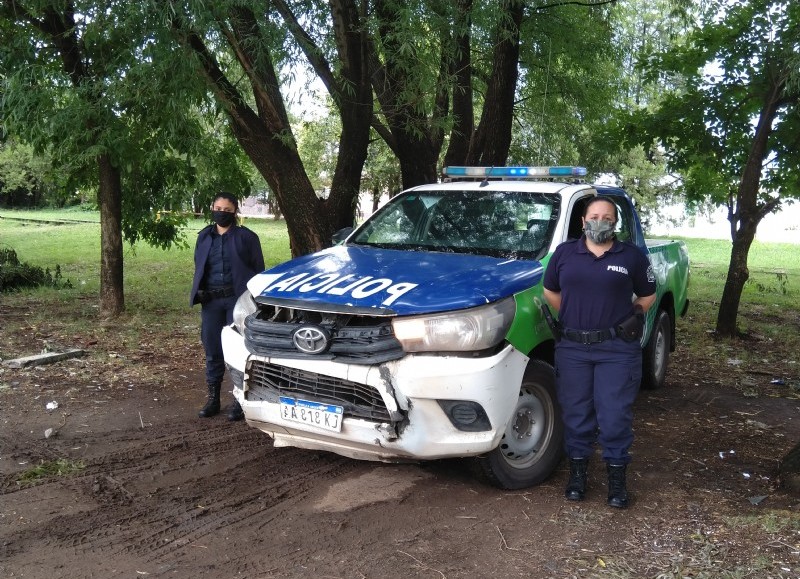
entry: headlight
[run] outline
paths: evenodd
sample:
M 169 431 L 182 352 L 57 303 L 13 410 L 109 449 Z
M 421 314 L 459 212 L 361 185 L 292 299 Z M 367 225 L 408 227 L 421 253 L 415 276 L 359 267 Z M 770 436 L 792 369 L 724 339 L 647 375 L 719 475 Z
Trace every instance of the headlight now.
M 243 335 L 244 333 L 244 321 L 247 316 L 257 311 L 258 308 L 256 303 L 252 297 L 249 291 L 245 291 L 238 299 L 235 305 L 232 316 L 234 325 L 239 333 Z
M 405 352 L 446 351 L 477 351 L 493 347 L 504 338 L 514 318 L 516 306 L 513 298 L 508 298 L 492 304 L 472 309 L 435 315 L 394 318 L 392 323 L 395 336 L 401 343 Z

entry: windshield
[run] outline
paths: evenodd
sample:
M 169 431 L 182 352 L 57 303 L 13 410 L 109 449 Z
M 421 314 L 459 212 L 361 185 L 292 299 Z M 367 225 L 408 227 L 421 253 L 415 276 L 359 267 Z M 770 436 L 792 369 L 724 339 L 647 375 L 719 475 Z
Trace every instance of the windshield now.
M 501 257 L 528 259 L 540 259 L 547 253 L 558 218 L 560 198 L 552 194 L 510 191 L 446 191 L 411 192 L 396 197 L 371 218 L 348 243 L 392 249 L 468 253 Z

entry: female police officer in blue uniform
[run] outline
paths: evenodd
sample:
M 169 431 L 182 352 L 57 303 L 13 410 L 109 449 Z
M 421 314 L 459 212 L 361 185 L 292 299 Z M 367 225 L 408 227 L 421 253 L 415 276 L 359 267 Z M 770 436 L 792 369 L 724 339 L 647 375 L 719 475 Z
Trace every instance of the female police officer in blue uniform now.
M 206 357 L 206 379 L 208 390 L 207 402 L 199 412 L 199 417 L 212 417 L 220 412 L 220 390 L 225 368 L 221 339 L 222 328 L 232 322 L 233 309 L 238 298 L 246 289 L 246 285 L 250 278 L 266 269 L 258 235 L 247 228 L 236 224 L 239 211 L 238 199 L 230 193 L 220 192 L 214 199 L 211 207 L 213 223 L 199 232 L 194 253 L 195 269 L 190 298 L 190 305 L 201 303 L 201 337 Z M 241 420 L 244 413 L 235 398 L 228 412 L 228 420 Z
M 617 240 L 614 235 L 618 215 L 615 203 L 608 197 L 598 196 L 589 200 L 584 210 L 583 221 L 584 234 L 580 239 L 568 241 L 557 247 L 548 265 L 543 283 L 545 300 L 560 313 L 561 338 L 556 347 L 555 361 L 558 396 L 565 428 L 565 444 L 570 466 L 570 477 L 564 494 L 568 500 L 582 500 L 585 495 L 588 462 L 596 439 L 600 443 L 608 475 L 608 505 L 623 509 L 629 504 L 626 483 L 626 466 L 630 462 L 629 449 L 633 441 L 632 422 L 632 407 L 638 391 L 642 370 L 641 338 L 645 313 L 655 300 L 656 285 L 648 257 L 632 244 Z

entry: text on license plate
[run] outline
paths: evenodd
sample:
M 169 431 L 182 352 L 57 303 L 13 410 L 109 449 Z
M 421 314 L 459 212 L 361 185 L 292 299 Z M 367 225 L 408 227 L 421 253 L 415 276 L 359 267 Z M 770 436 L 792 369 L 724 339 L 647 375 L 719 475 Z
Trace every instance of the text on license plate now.
M 281 417 L 286 420 L 310 425 L 336 432 L 340 432 L 343 415 L 343 407 L 334 405 L 325 404 L 287 397 L 280 396 L 280 407 Z

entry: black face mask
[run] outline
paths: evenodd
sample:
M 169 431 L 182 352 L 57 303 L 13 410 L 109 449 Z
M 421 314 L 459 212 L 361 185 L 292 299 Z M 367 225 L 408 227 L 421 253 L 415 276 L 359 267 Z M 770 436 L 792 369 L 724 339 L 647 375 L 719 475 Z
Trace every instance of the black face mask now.
M 221 227 L 227 227 L 234 223 L 235 217 L 235 213 L 223 211 L 212 211 L 212 218 L 213 222 Z

